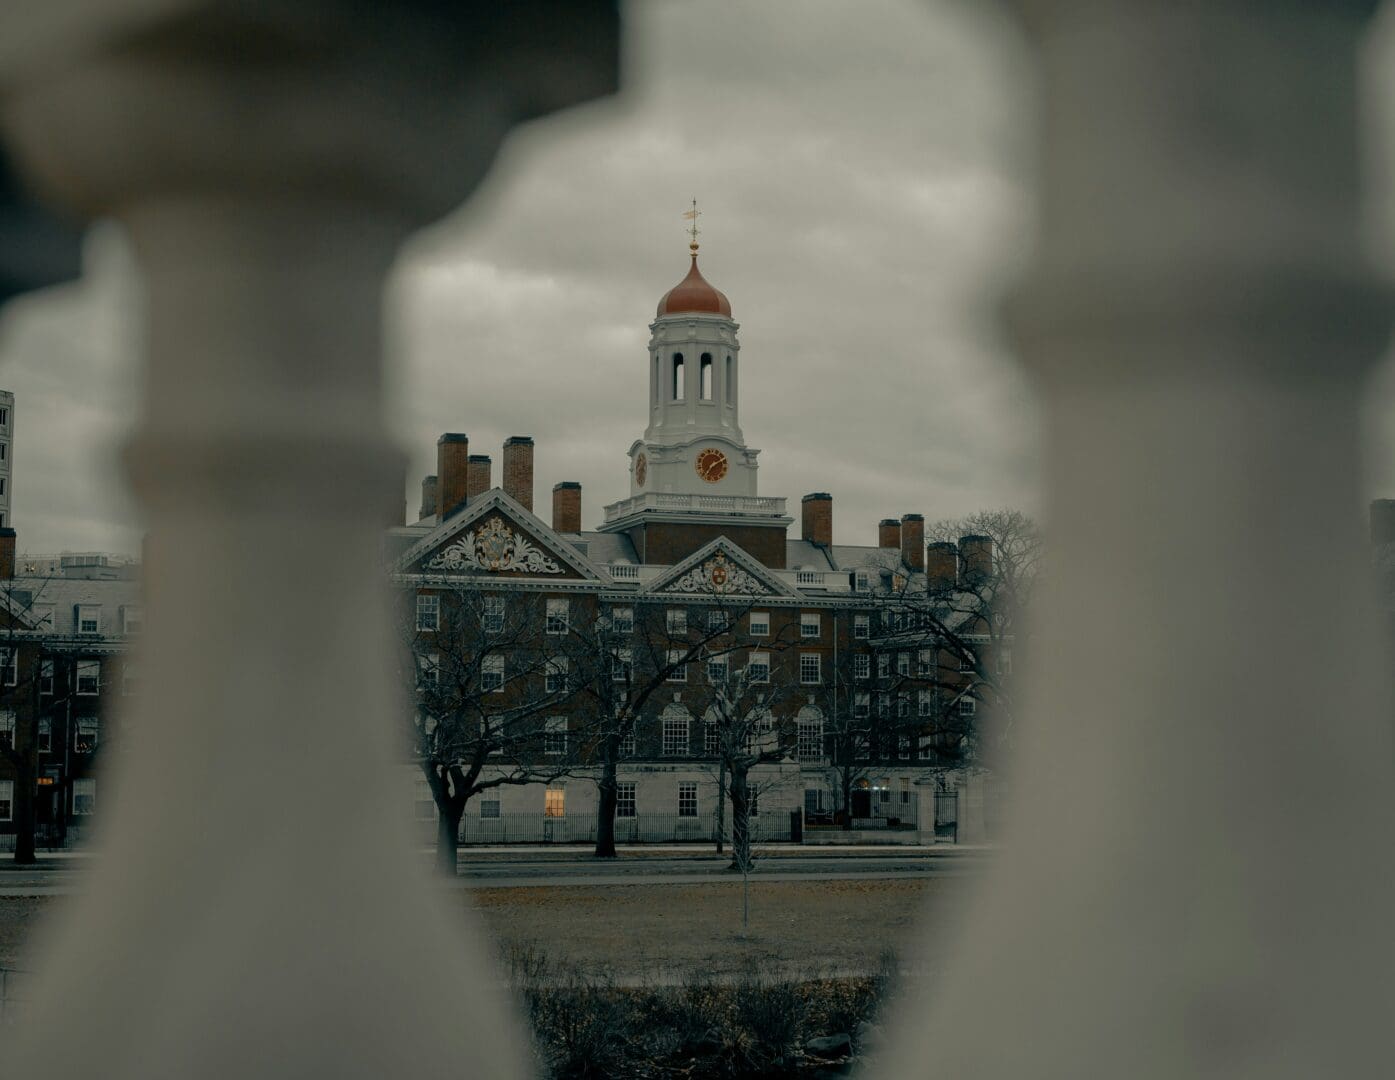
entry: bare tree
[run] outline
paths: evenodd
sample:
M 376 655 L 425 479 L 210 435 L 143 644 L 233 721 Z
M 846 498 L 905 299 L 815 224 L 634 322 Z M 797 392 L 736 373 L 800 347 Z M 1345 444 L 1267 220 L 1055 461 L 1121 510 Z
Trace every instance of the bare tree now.
M 13 858 L 18 865 L 36 863 L 35 839 L 36 821 L 34 796 L 38 778 L 41 735 L 41 682 L 54 661 L 44 647 L 34 608 L 45 585 L 35 588 L 27 582 L 22 586 L 11 578 L 0 581 L 0 755 L 11 765 L 15 775 L 12 815 L 16 837 Z
M 543 597 L 532 594 L 490 592 L 472 583 L 445 583 L 416 594 L 433 598 L 405 612 L 403 631 L 417 703 L 412 733 L 416 755 L 437 809 L 436 859 L 439 870 L 452 876 L 457 872 L 459 826 L 469 801 L 484 790 L 553 781 L 571 772 L 576 763 L 575 742 L 570 731 L 549 729 L 553 716 L 575 693 L 565 645 L 569 629 L 545 609 Z

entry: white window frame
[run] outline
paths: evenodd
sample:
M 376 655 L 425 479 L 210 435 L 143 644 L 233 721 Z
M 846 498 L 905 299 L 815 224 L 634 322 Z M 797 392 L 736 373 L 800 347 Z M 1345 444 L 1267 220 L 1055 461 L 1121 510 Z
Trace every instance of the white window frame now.
M 16 745 L 17 733 L 17 714 L 15 710 L 0 710 L 0 747 L 13 749 Z
M 901 651 L 896 654 L 897 658 L 896 663 L 896 669 L 898 677 L 909 677 L 911 669 L 910 654 L 905 651 Z
M 710 755 L 718 753 L 719 747 L 719 725 L 717 721 L 708 718 L 704 723 L 704 753 Z
M 824 727 L 821 719 L 803 719 L 798 721 L 796 751 L 797 759 L 802 762 L 814 762 L 822 760 L 824 755 L 823 738 Z
M 14 783 L 12 780 L 0 780 L 0 821 L 8 822 L 13 820 Z
M 891 669 L 891 658 L 889 653 L 883 652 L 877 655 L 877 673 L 879 678 L 889 678 Z
M 858 680 L 866 680 L 870 679 L 871 673 L 871 656 L 866 653 L 858 653 L 854 655 L 854 678 Z
M 972 717 L 976 715 L 977 709 L 977 700 L 969 694 L 965 693 L 960 697 L 956 703 L 957 712 L 960 717 Z
M 0 682 L 5 686 L 16 686 L 18 681 L 18 647 L 0 650 L 0 675 Z
M 42 753 L 52 752 L 52 719 L 46 716 L 39 718 L 38 727 L 38 744 L 37 749 Z
M 727 682 L 729 666 L 729 656 L 723 655 L 715 657 L 709 657 L 706 662 L 706 677 L 709 685 L 720 686 Z
M 546 603 L 546 634 L 551 635 L 564 635 L 569 631 L 570 608 L 570 600 L 564 597 L 562 598 L 547 598 Z
M 479 816 L 481 819 L 496 820 L 501 818 L 501 800 L 497 797 L 492 798 L 481 798 Z
M 868 640 L 870 637 L 870 620 L 869 615 L 865 614 L 855 614 L 853 618 L 853 636 L 855 640 Z
M 928 717 L 932 715 L 933 700 L 931 690 L 927 688 L 921 688 L 918 692 L 918 715 L 921 717 Z
M 927 677 L 934 674 L 935 652 L 934 648 L 921 648 L 918 653 L 918 661 L 917 674 L 921 677 Z
M 799 653 L 799 684 L 805 686 L 822 685 L 822 656 L 818 653 Z
M 662 742 L 661 749 L 663 757 L 686 757 L 691 755 L 690 718 L 686 716 L 670 716 L 661 717 L 662 731 Z
M 41 695 L 52 695 L 55 691 L 55 660 L 51 659 L 41 659 L 39 674 L 39 691 Z
M 565 783 L 561 782 L 553 782 L 548 784 L 544 792 L 544 817 L 550 819 L 565 819 L 566 815 Z
M 132 605 L 123 605 L 121 609 L 122 635 L 128 636 L 140 633 L 143 627 L 143 610 L 140 606 Z
M 81 604 L 75 607 L 75 629 L 77 634 L 89 636 L 100 634 L 100 619 L 101 605 Z M 87 627 L 90 622 L 90 629 Z
M 752 611 L 748 617 L 748 632 L 751 637 L 770 637 L 770 613 L 766 611 Z
M 855 571 L 854 580 L 854 588 L 857 593 L 866 593 L 870 591 L 870 578 L 867 571 Z
M 677 664 L 668 674 L 666 681 L 672 683 L 686 683 L 688 664 L 684 663 L 678 663 L 687 652 L 682 649 L 669 649 L 667 656 L 668 665 Z
M 678 785 L 677 817 L 682 818 L 699 818 L 698 785 L 696 781 L 680 781 Z
M 431 593 L 418 593 L 416 599 L 416 629 L 420 632 L 435 632 L 439 630 L 440 599 L 439 594 Z
M 611 676 L 613 682 L 627 682 L 633 673 L 633 652 L 631 648 L 616 649 L 611 655 Z
M 480 679 L 482 692 L 489 693 L 502 693 L 506 682 L 504 655 L 495 652 L 483 658 Z
M 666 632 L 670 637 L 674 636 L 687 635 L 688 629 L 687 610 L 680 608 L 671 608 L 666 610 Z
M 75 694 L 79 696 L 96 696 L 100 694 L 101 680 L 101 667 L 100 660 L 94 659 L 80 659 L 76 661 L 75 682 Z M 90 679 L 90 689 L 84 689 L 84 683 Z
M 483 607 L 481 619 L 485 633 L 494 634 L 501 633 L 504 627 L 505 609 L 505 598 L 497 595 L 486 595 L 483 599 Z
M 616 788 L 616 818 L 632 819 L 637 817 L 637 781 L 617 781 Z
M 74 738 L 73 747 L 75 753 L 95 753 L 100 739 L 100 724 L 98 716 L 89 716 L 75 717 L 73 724 Z M 84 734 L 90 734 L 90 745 L 84 745 Z
M 569 657 L 553 657 L 546 660 L 544 678 L 544 691 L 548 694 L 560 694 L 567 692 L 570 673 Z
M 747 670 L 749 683 L 753 685 L 768 685 L 771 680 L 771 670 L 770 653 L 761 651 L 751 651 L 748 656 Z
M 544 750 L 548 756 L 561 756 L 566 754 L 568 737 L 568 721 L 566 716 L 552 716 L 545 719 Z
M 630 607 L 616 607 L 611 609 L 611 625 L 613 633 L 627 636 L 633 633 L 634 627 L 634 609 Z
M 818 640 L 821 636 L 821 619 L 819 613 L 802 612 L 800 616 L 800 635 L 802 640 Z

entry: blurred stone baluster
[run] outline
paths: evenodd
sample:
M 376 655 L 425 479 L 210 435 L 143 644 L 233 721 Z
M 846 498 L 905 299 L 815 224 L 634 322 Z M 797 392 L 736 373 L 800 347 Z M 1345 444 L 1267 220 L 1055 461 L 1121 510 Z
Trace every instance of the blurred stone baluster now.
M 413 855 L 395 775 L 394 727 L 403 714 L 379 559 L 383 504 L 401 502 L 401 456 L 385 435 L 381 411 L 380 307 L 384 277 L 403 238 L 468 196 L 512 123 L 614 90 L 619 29 L 614 4 L 529 1 L 521 4 L 140 2 L 105 4 L 100 29 L 49 17 L 61 0 L 30 19 L 7 14 L 3 61 L 19 65 L 13 36 L 33 29 L 46 62 L 4 75 L 3 124 L 9 148 L 43 195 L 85 216 L 114 215 L 128 227 L 145 277 L 148 306 L 144 417 L 128 459 L 151 529 L 144 701 L 125 722 L 117 768 L 100 782 L 105 820 L 100 862 L 32 965 L 42 973 L 31 1021 L 6 1034 L 4 1075 L 132 1077 L 256 1077 L 518 1076 L 528 1070 L 525 1038 L 494 978 L 485 938 L 466 923 L 463 899 L 433 896 Z
M 1390 303 L 1362 263 L 1357 174 L 1357 49 L 1375 0 L 1015 0 L 1039 62 L 1041 223 L 1035 268 L 1010 305 L 1010 322 L 1046 405 L 1047 517 L 1053 548 L 1040 603 L 1008 848 L 929 993 L 901 1010 L 896 1041 L 876 1076 L 1001 1077 L 1361 1077 L 1389 1073 L 1389 1020 L 1395 1013 L 1394 769 L 1391 713 L 1363 541 L 1357 406 L 1364 374 L 1386 345 Z

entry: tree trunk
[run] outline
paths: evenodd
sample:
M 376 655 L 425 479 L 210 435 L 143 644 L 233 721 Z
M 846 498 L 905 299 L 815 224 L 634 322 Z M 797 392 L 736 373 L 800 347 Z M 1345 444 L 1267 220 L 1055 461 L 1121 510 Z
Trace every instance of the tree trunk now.
M 617 805 L 617 770 L 615 748 L 608 739 L 606 749 L 606 756 L 599 785 L 598 814 L 594 856 L 599 857 L 615 857 L 617 853 L 615 839 L 615 821 Z
M 36 779 L 36 772 L 33 762 L 33 743 L 31 749 L 24 754 L 26 761 L 15 771 L 14 794 L 14 818 L 15 836 L 14 863 L 24 865 L 34 864 L 37 860 L 35 849 L 35 808 L 34 803 Z
M 749 799 L 748 770 L 744 768 L 733 768 L 730 775 L 729 788 L 732 812 L 732 869 L 747 872 L 751 865 L 751 851 L 749 825 Z
M 438 805 L 438 823 L 436 849 L 436 864 L 439 871 L 450 878 L 456 877 L 458 872 L 458 845 L 459 827 L 465 808 L 465 800 L 450 798 L 445 806 Z
M 718 810 L 716 822 L 715 849 L 716 853 L 720 855 L 724 850 L 726 775 L 726 761 L 724 757 L 719 763 L 718 794 L 717 804 Z

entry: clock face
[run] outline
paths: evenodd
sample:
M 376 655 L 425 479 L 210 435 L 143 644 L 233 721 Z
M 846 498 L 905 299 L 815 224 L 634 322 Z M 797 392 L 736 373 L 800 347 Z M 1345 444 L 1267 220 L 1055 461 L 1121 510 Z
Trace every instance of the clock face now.
M 647 459 L 645 454 L 641 453 L 636 457 L 634 465 L 634 476 L 637 486 L 642 487 L 645 485 L 647 470 Z
M 727 474 L 728 466 L 727 458 L 720 450 L 713 448 L 708 448 L 700 451 L 695 460 L 695 468 L 698 475 L 706 482 L 715 483 L 719 481 Z

